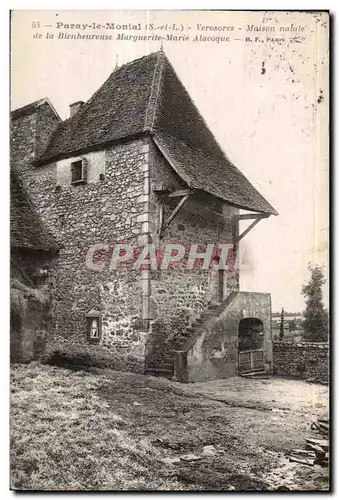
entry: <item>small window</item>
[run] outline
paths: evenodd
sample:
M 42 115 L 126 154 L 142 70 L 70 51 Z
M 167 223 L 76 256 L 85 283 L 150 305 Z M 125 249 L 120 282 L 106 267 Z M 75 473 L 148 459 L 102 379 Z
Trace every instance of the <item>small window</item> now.
M 87 161 L 86 159 L 82 159 L 71 163 L 71 169 L 72 179 L 71 183 L 74 185 L 81 184 L 85 184 L 87 181 Z
M 101 337 L 101 323 L 100 316 L 89 314 L 91 315 L 87 315 L 87 334 L 88 340 L 92 343 L 99 342 L 99 341 Z
M 99 338 L 99 323 L 98 318 L 93 318 L 92 321 L 90 329 L 90 337 L 91 339 L 95 339 Z

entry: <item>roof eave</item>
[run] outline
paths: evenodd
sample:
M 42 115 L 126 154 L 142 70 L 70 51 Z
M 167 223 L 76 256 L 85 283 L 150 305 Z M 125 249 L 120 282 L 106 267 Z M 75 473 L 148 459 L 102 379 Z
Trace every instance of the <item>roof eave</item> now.
M 229 204 L 229 205 L 239 209 L 255 212 L 259 214 L 270 216 L 273 215 L 277 216 L 279 213 L 273 209 L 273 206 L 271 211 L 264 211 L 254 206 L 246 205 L 242 204 L 238 204 L 228 200 L 227 198 L 221 197 L 207 190 L 204 190 L 198 189 L 216 198 Z M 199 190 L 195 188 L 193 186 L 189 186 L 193 189 L 194 189 Z
M 208 190 L 202 190 L 201 188 L 197 188 L 184 173 L 172 160 L 165 150 L 162 146 L 160 142 L 157 138 L 156 134 L 153 134 L 153 139 L 156 145 L 159 149 L 165 158 L 177 174 L 190 188 L 198 191 L 199 190 L 215 197 L 225 202 L 234 207 L 245 210 L 254 211 L 261 214 L 268 215 L 279 215 L 272 206 L 272 210 L 268 211 L 264 211 L 253 206 L 241 204 L 237 204 L 228 200 L 227 198 L 221 197 L 212 192 Z

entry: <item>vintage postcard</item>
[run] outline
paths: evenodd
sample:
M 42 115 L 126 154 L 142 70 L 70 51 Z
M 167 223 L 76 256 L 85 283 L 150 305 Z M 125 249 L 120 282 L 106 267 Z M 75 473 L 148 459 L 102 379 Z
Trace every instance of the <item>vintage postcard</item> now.
M 277 11 L 15 10 L 11 12 L 11 121 L 10 196 L 11 276 L 10 286 L 11 426 L 11 458 L 10 485 L 13 490 L 50 491 L 326 491 L 330 489 L 329 406 L 329 46 L 330 15 L 328 11 Z

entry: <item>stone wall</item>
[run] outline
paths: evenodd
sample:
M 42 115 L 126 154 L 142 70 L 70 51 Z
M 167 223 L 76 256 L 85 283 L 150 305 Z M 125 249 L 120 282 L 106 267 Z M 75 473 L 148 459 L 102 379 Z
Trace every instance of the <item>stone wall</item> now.
M 20 114 L 11 121 L 11 164 L 13 164 L 21 171 L 27 170 L 30 165 L 30 162 L 36 158 L 44 148 L 51 135 L 55 129 L 59 121 L 47 102 L 45 102 L 38 107 L 34 112 Z
M 151 199 L 152 241 L 159 250 L 159 255 L 163 256 L 166 245 L 179 243 L 184 246 L 186 250 L 185 257 L 182 261 L 170 266 L 167 270 L 158 270 L 151 273 L 151 297 L 154 314 L 152 324 L 152 333 L 150 337 L 150 349 L 156 350 L 159 343 L 159 349 L 163 349 L 163 339 L 175 338 L 184 328 L 190 325 L 203 313 L 210 302 L 219 298 L 215 296 L 215 280 L 210 269 L 202 269 L 202 261 L 197 261 L 192 270 L 187 270 L 187 257 L 192 244 L 199 245 L 198 251 L 204 252 L 208 244 L 231 243 L 232 239 L 232 219 L 238 210 L 207 195 L 195 193 L 192 197 L 188 199 L 167 228 L 159 235 L 161 220 L 165 221 L 179 202 L 180 198 L 169 198 L 162 194 L 151 190 Z M 155 188 L 162 185 L 173 191 L 187 188 L 187 186 L 179 177 L 157 149 L 154 144 L 151 149 L 150 164 L 151 187 Z M 233 290 L 239 290 L 239 273 L 233 271 L 225 274 L 224 285 L 224 298 Z
M 140 272 L 133 269 L 131 263 L 123 263 L 115 270 L 110 268 L 112 250 L 116 244 L 129 245 L 136 249 L 138 244 L 137 239 L 142 230 L 140 219 L 144 211 L 144 204 L 137 202 L 143 191 L 143 174 L 142 170 L 145 160 L 145 144 L 140 140 L 105 150 L 105 179 L 79 186 L 63 185 L 57 194 L 58 199 L 57 204 L 60 229 L 65 247 L 59 251 L 59 265 L 55 295 L 55 317 L 58 322 L 56 329 L 58 336 L 69 340 L 72 335 L 76 343 L 86 342 L 86 314 L 99 310 L 102 320 L 102 346 L 123 349 L 129 351 L 138 347 L 143 333 L 135 330 L 134 326 L 142 316 L 142 308 L 139 278 Z M 98 245 L 98 258 L 95 263 L 99 270 L 89 268 L 85 258 L 93 245 Z M 91 155 L 87 154 L 88 175 L 91 179 Z M 103 245 L 100 259 L 100 245 Z
M 109 268 L 113 248 L 117 243 L 131 245 L 137 253 L 140 245 L 140 237 L 148 232 L 145 222 L 147 199 L 149 139 L 135 140 L 107 148 L 99 154 L 90 153 L 83 155 L 88 161 L 88 184 L 74 186 L 66 180 L 67 160 L 39 167 L 31 165 L 36 153 L 36 145 L 30 138 L 35 135 L 38 117 L 30 115 L 16 119 L 13 125 L 12 142 L 12 163 L 18 172 L 42 221 L 62 245 L 56 260 L 56 270 L 51 277 L 52 326 L 49 338 L 76 344 L 88 343 L 86 315 L 98 311 L 102 319 L 102 333 L 100 344 L 105 347 L 143 354 L 144 343 L 149 325 L 141 320 L 148 315 L 143 299 L 143 285 L 139 271 L 133 269 L 130 261 L 115 270 Z M 93 256 L 88 253 L 95 244 L 99 250 L 94 254 L 95 269 L 89 267 L 85 259 L 89 257 L 93 265 Z M 104 165 L 97 167 L 103 157 Z
M 324 381 L 328 381 L 329 377 L 329 345 L 326 343 L 303 342 L 299 344 L 294 344 L 278 341 L 273 344 L 274 375 L 282 376 L 305 379 L 310 378 L 315 378 Z
M 26 362 L 36 358 L 42 353 L 46 343 L 47 334 L 51 326 L 51 319 L 50 296 L 48 284 L 41 284 L 38 288 L 27 283 L 26 274 L 21 274 L 20 264 L 18 261 L 15 267 L 12 266 L 11 271 L 10 304 L 10 353 L 11 361 L 20 362 Z
M 36 126 L 37 120 L 36 113 L 25 115 L 11 121 L 11 129 L 10 140 L 11 146 L 10 157 L 11 165 L 15 166 L 17 170 L 21 173 L 27 169 L 30 164 L 30 162 L 34 160 L 36 151 Z

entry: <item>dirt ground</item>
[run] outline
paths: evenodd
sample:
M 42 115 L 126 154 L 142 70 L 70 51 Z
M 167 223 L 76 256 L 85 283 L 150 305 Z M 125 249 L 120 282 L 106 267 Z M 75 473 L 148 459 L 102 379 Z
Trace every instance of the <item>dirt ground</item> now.
M 244 433 L 248 442 L 248 450 L 254 448 L 273 452 L 272 458 L 275 465 L 272 469 L 259 476 L 275 488 L 279 481 L 279 485 L 293 490 L 314 489 L 328 489 L 327 478 L 329 470 L 319 466 L 313 467 L 291 463 L 285 455 L 292 449 L 303 449 L 305 444 L 305 437 L 319 438 L 310 428 L 310 423 L 319 418 L 328 418 L 329 412 L 329 387 L 317 384 L 311 384 L 301 380 L 292 380 L 274 377 L 260 380 L 235 377 L 229 379 L 187 385 L 187 393 L 198 395 L 224 403 L 229 407 L 233 407 L 235 412 L 230 424 L 238 427 L 237 432 L 240 434 Z
M 72 372 L 61 368 L 32 364 L 13 366 L 11 372 L 11 482 L 13 489 L 72 490 L 200 490 L 270 491 L 280 489 L 311 491 L 328 489 L 328 468 L 317 465 L 312 467 L 289 462 L 285 454 L 294 448 L 304 448 L 306 436 L 315 437 L 309 426 L 317 418 L 328 416 L 328 387 L 287 379 L 252 380 L 236 377 L 231 379 L 185 385 L 162 379 L 106 370 Z M 213 445 L 212 454 L 203 454 L 203 447 Z M 196 457 L 188 461 L 179 458 L 188 453 Z

